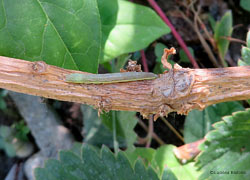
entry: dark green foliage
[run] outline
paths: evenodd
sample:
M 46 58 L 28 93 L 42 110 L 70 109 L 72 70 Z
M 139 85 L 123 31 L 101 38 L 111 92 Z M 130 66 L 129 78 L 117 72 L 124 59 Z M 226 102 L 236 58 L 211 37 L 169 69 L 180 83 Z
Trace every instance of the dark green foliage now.
M 60 160 L 53 160 L 51 159 L 47 161 L 44 168 L 36 168 L 35 175 L 37 180 L 62 180 L 66 179 L 75 180 L 108 180 L 115 180 L 119 179 L 130 180 L 146 179 L 151 180 L 158 179 L 158 177 L 154 170 L 150 167 L 146 169 L 144 165 L 141 161 L 137 161 L 133 169 L 123 152 L 118 153 L 116 158 L 111 151 L 107 147 L 103 147 L 100 152 L 92 147 L 88 145 L 83 145 L 82 150 L 81 157 L 71 151 L 61 151 L 59 157 Z
M 249 109 L 245 111 L 240 111 L 235 113 L 231 116 L 227 116 L 223 118 L 223 121 L 218 122 L 213 125 L 215 129 L 207 134 L 205 143 L 201 147 L 203 152 L 198 159 L 197 166 L 202 170 L 202 174 L 199 179 L 216 179 L 220 180 L 225 179 L 225 180 L 232 179 L 249 179 L 250 167 L 249 168 L 250 160 L 250 145 L 249 141 L 250 133 L 250 109 Z

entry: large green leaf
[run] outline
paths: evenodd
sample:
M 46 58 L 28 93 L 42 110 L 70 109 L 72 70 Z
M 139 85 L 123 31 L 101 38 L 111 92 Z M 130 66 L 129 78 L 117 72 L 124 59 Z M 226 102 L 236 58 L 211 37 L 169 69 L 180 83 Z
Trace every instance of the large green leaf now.
M 234 179 L 236 180 L 249 179 L 250 169 L 250 145 L 249 141 L 250 133 L 250 108 L 249 110 L 233 113 L 233 116 L 227 116 L 223 118 L 223 121 L 218 122 L 214 124 L 215 129 L 205 136 L 207 141 L 201 146 L 202 150 L 201 154 L 198 158 L 197 166 L 202 169 L 202 174 L 199 179 L 214 179 L 223 180 Z
M 0 55 L 24 59 L 33 61 L 42 60 L 49 64 L 55 65 L 63 68 L 74 69 L 91 72 L 97 72 L 98 62 L 101 45 L 101 23 L 96 0 L 13 0 L 1 0 L 0 7 Z
M 133 159 L 133 163 L 130 163 L 127 156 L 133 156 L 133 152 L 129 154 L 125 152 L 119 152 L 116 157 L 108 148 L 104 147 L 100 151 L 93 147 L 85 144 L 81 149 L 78 144 L 70 151 L 61 151 L 59 155 L 59 160 L 49 159 L 45 164 L 45 168 L 37 168 L 35 171 L 36 180 L 56 180 L 60 179 L 81 180 L 107 180 L 105 179 L 114 180 L 136 180 L 140 179 L 145 180 L 151 180 L 155 179 L 170 180 L 182 179 L 190 179 L 190 177 L 196 180 L 197 173 L 191 164 L 181 165 L 173 154 L 173 146 L 165 146 L 156 151 L 157 150 L 146 151 L 148 150 L 142 147 L 140 152 L 148 152 L 143 155 L 146 159 L 148 155 L 150 156 L 146 169 L 142 158 L 138 159 Z M 155 170 L 159 171 L 161 168 L 163 171 L 161 178 L 158 177 Z M 134 150 L 136 156 L 139 157 L 138 151 Z M 153 169 L 150 164 L 155 166 L 153 171 Z M 174 171 L 171 171 L 173 167 Z
M 151 180 L 158 179 L 157 175 L 150 166 L 147 170 L 141 161 L 137 161 L 133 169 L 123 152 L 118 153 L 118 155 L 116 158 L 113 154 L 108 148 L 104 147 L 101 150 L 101 152 L 99 152 L 95 149 L 87 145 L 83 145 L 81 156 L 76 154 L 71 151 L 60 151 L 60 160 L 53 160 L 51 159 L 47 161 L 44 168 L 37 168 L 35 171 L 35 175 L 37 180 L 57 180 L 61 179 L 74 180 L 118 180 L 136 180 L 140 179 L 147 180 Z
M 146 47 L 154 40 L 164 34 L 168 33 L 170 30 L 157 15 L 154 11 L 149 8 L 122 0 L 39 0 L 35 1 L 29 0 L 1 0 L 0 7 L 0 55 L 18 58 L 33 61 L 42 60 L 49 64 L 70 69 L 76 69 L 91 72 L 97 72 L 99 58 L 106 61 L 128 52 L 132 52 Z
M 112 0 L 112 4 L 110 0 L 99 0 L 99 5 L 100 13 L 102 22 L 103 42 L 104 53 L 103 56 L 103 62 L 110 60 L 122 54 L 136 51 L 142 49 L 146 47 L 153 41 L 161 36 L 170 32 L 170 30 L 167 26 L 154 11 L 147 7 L 126 1 L 120 0 Z
M 225 39 L 226 37 L 231 36 L 233 28 L 232 27 L 232 15 L 231 11 L 227 11 L 229 12 L 225 13 L 221 20 L 218 22 L 217 23 L 215 29 L 214 37 L 216 41 L 217 46 L 219 51 L 219 54 L 222 60 L 224 60 L 224 58 L 229 46 L 229 40 Z
M 202 111 L 194 110 L 190 112 L 186 118 L 184 126 L 184 138 L 186 143 L 190 143 L 198 140 L 203 138 L 209 131 L 213 129 L 212 124 L 216 122 L 221 121 L 222 116 L 230 115 L 234 112 L 241 110 L 244 110 L 243 106 L 238 102 L 224 102 L 226 103 L 221 103 L 212 105 L 206 108 Z

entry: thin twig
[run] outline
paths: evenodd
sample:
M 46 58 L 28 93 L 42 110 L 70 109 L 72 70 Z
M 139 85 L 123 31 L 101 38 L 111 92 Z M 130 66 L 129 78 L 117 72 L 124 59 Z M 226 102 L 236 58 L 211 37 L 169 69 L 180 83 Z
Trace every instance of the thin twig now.
M 200 9 L 201 11 L 201 7 L 200 4 L 197 12 L 195 9 L 193 4 L 191 7 L 191 9 L 194 14 L 196 19 L 194 20 L 198 21 L 198 22 L 200 25 L 202 29 L 205 33 L 205 34 L 207 37 L 207 38 L 210 42 L 214 49 L 215 47 L 216 49 L 216 44 L 215 42 L 212 34 L 208 32 L 208 31 L 205 24 L 204 24 L 199 15 Z
M 177 158 L 179 159 L 184 163 L 189 160 L 193 159 L 195 157 L 199 154 L 201 150 L 199 149 L 199 145 L 205 141 L 205 139 L 203 139 L 190 143 L 183 145 L 174 149 L 174 152 Z
M 147 138 L 148 140 L 146 144 L 146 147 L 149 148 L 151 144 L 152 140 L 152 137 L 154 129 L 153 116 L 152 114 L 149 119 L 149 125 Z
M 193 27 L 193 28 L 197 35 L 201 43 L 204 48 L 204 49 L 208 55 L 209 58 L 215 67 L 219 67 L 221 66 L 217 61 L 214 55 L 213 54 L 213 53 L 206 41 L 201 34 L 197 25 L 197 23 L 193 24 L 194 23 L 190 21 L 192 20 L 190 20 L 181 12 L 180 12 L 184 20 L 192 27 Z
M 171 130 L 183 143 L 185 143 L 184 140 L 184 139 L 178 131 L 167 121 L 168 120 L 163 117 L 161 117 L 161 119 Z
M 143 137 L 137 137 L 137 144 L 144 145 L 146 142 L 147 144 L 147 137 L 141 138 Z
M 236 42 L 241 43 L 245 45 L 246 45 L 246 41 L 245 41 L 235 38 L 228 36 L 223 36 L 220 38 L 228 40 L 232 42 Z
M 211 49 L 206 41 L 203 37 L 202 34 L 201 35 L 198 25 L 197 21 L 198 22 L 200 18 L 199 19 L 200 5 L 198 11 L 196 11 L 193 4 L 191 6 L 191 9 L 194 14 L 194 27 L 196 34 L 197 32 L 198 37 L 200 40 L 200 41 L 208 55 L 210 59 L 216 68 L 217 67 L 222 67 L 223 63 L 221 66 L 217 61 L 217 60 L 214 55 Z M 214 43 L 211 45 L 215 45 Z M 200 22 L 202 23 L 201 19 Z
M 14 180 L 18 180 L 21 172 L 19 171 L 21 171 L 21 167 L 24 165 L 19 161 L 20 162 L 17 162 L 15 170 L 15 173 Z
M 158 5 L 154 0 L 148 0 L 149 3 L 155 10 L 167 25 L 168 25 L 172 32 L 174 36 L 186 54 L 192 64 L 194 68 L 199 68 L 199 67 L 193 56 L 192 56 L 187 47 L 187 46 L 179 34 L 169 20 L 165 15 L 161 8 Z
M 142 59 L 141 57 L 142 61 L 143 67 L 144 68 L 144 72 L 149 72 L 149 71 L 146 58 L 145 52 L 146 51 L 142 50 L 140 51 L 141 55 Z
M 158 135 L 153 132 L 152 136 L 153 138 L 158 144 L 162 145 L 166 144 L 165 143 Z M 148 132 L 148 128 L 144 123 L 143 121 L 139 120 L 138 122 L 143 129 L 147 132 Z
M 116 111 L 112 111 L 112 121 L 113 131 L 112 129 L 113 133 L 113 141 L 114 151 L 117 156 L 119 149 L 119 143 L 118 145 L 116 130 L 117 132 L 116 125 Z
M 210 42 L 210 43 L 213 47 L 214 49 L 216 47 L 216 43 L 215 42 L 212 34 L 208 31 L 206 26 L 203 22 L 199 16 L 197 16 L 197 19 L 202 29 L 205 33 L 205 34 L 207 37 L 207 38 Z
M 243 24 L 238 24 L 233 26 L 233 32 L 235 29 L 245 26 Z

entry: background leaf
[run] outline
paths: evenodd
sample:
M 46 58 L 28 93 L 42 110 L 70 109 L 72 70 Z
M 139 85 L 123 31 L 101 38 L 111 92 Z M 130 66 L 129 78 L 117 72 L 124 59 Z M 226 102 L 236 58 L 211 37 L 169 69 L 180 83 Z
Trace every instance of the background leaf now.
M 136 113 L 134 112 L 118 111 L 120 112 L 113 111 L 108 112 L 110 113 L 106 113 L 102 115 L 101 116 L 103 124 L 111 130 L 113 130 L 112 121 L 113 118 L 115 118 L 117 130 L 117 135 L 124 138 L 126 145 L 129 149 L 132 148 L 133 148 L 133 144 L 135 143 L 137 135 L 136 134 L 133 130 L 137 123 Z M 111 113 L 115 113 L 115 116 L 112 116 Z
M 0 6 L 0 14 L 2 18 L 0 20 L 0 55 L 23 59 L 33 61 L 42 60 L 49 64 L 69 69 L 73 69 L 91 72 L 97 72 L 98 62 L 101 44 L 101 25 L 99 13 L 96 0 L 42 0 L 38 1 L 26 0 L 8 0 L 1 3 Z
M 1 125 L 0 128 L 0 149 L 4 150 L 9 157 L 14 157 L 16 154 L 16 150 L 13 144 L 13 137 L 14 139 L 13 133 L 14 133 L 12 128 L 9 127 L 4 125 Z
M 27 126 L 23 120 L 22 121 L 15 123 L 13 128 L 15 129 L 15 137 L 20 140 L 22 141 L 26 141 L 30 140 L 28 138 L 28 134 L 30 131 L 30 130 Z
M 0 110 L 3 110 L 7 108 L 7 106 L 3 98 L 1 96 L 0 99 Z
M 238 66 L 249 66 L 250 64 L 250 31 L 248 31 L 246 41 L 247 46 L 246 47 L 244 46 L 242 47 L 241 52 L 242 60 L 239 60 L 238 62 Z
M 164 50 L 164 48 L 169 48 L 167 46 L 161 43 L 157 43 L 155 47 L 154 52 L 157 58 L 157 62 L 161 62 L 161 58 L 163 54 Z
M 170 32 L 170 30 L 166 24 L 162 21 L 154 11 L 147 7 L 126 1 L 118 0 L 118 6 L 114 3 L 108 2 L 109 0 L 105 1 L 111 6 L 100 7 L 100 2 L 99 5 L 100 11 L 102 19 L 103 35 L 103 47 L 104 49 L 103 62 L 110 60 L 122 54 L 136 51 L 142 49 L 146 47 L 153 41 L 161 36 Z M 117 14 L 118 13 L 116 18 L 112 17 L 117 10 Z M 108 8 L 108 10 L 104 10 L 104 8 Z
M 208 20 L 213 31 L 215 31 L 216 23 L 216 22 L 212 15 L 210 14 L 208 14 Z
M 186 63 L 190 63 L 190 61 L 183 49 L 181 49 L 179 53 L 180 57 L 180 61 Z M 194 54 L 194 50 L 190 47 L 188 47 L 188 49 L 192 56 L 195 57 Z
M 250 1 L 248 0 L 240 0 L 240 4 L 241 8 L 242 8 L 247 11 L 250 11 Z
M 248 47 L 242 47 L 241 52 L 243 61 L 248 65 L 250 64 L 250 48 Z
M 184 139 L 186 143 L 190 143 L 198 140 L 203 138 L 209 131 L 213 129 L 212 124 L 216 122 L 221 121 L 222 116 L 230 115 L 234 112 L 242 110 L 244 110 L 244 107 L 238 102 L 224 102 L 226 103 L 221 103 L 212 105 L 206 108 L 202 111 L 194 110 L 191 111 L 186 118 L 184 126 Z
M 164 50 L 164 48 L 168 48 L 167 46 L 161 43 L 157 43 L 155 47 L 154 54 L 155 52 L 156 58 L 156 64 L 153 71 L 156 74 L 161 74 L 165 71 L 167 70 L 163 67 L 163 66 L 161 62 L 161 60 Z M 169 63 L 173 66 L 175 62 L 172 60 L 171 59 L 172 55 L 169 55 L 167 60 L 168 60 Z
M 85 137 L 84 142 L 89 144 L 94 145 L 101 147 L 102 143 L 110 147 L 113 147 L 113 135 L 112 118 L 115 118 L 116 123 L 116 127 L 117 141 L 119 142 L 119 146 L 122 148 L 126 147 L 129 148 L 133 148 L 133 144 L 135 143 L 137 135 L 136 134 L 133 130 L 137 122 L 136 115 L 135 117 L 135 112 L 115 112 L 116 116 L 112 116 L 113 111 L 108 112 L 110 113 L 105 113 L 100 116 L 102 117 L 98 117 L 98 115 L 97 111 L 90 107 L 86 105 L 82 105 L 81 108 L 82 112 L 84 116 L 84 127 L 83 131 L 84 137 Z
M 246 39 L 247 47 L 250 48 L 250 31 L 248 31 Z
M 250 169 L 249 165 L 250 163 L 250 146 L 249 142 L 250 132 L 250 109 L 247 110 L 240 112 L 233 113 L 233 115 L 224 117 L 223 120 L 214 124 L 215 130 L 210 132 L 206 136 L 206 140 L 201 148 L 203 152 L 199 157 L 197 162 L 197 166 L 202 170 L 202 174 L 199 179 L 212 179 L 217 180 L 240 179 L 249 179 Z M 219 173 L 223 171 L 227 173 Z
M 246 41 L 247 47 L 243 46 L 241 50 L 241 58 L 243 59 L 239 59 L 238 62 L 238 66 L 249 66 L 250 64 L 250 31 L 248 31 Z M 250 100 L 245 100 L 249 103 L 247 104 L 250 104 Z
M 101 118 L 98 117 L 98 114 L 96 110 L 91 107 L 87 105 L 81 105 L 81 110 L 83 114 L 84 118 L 83 124 L 84 123 L 83 133 L 82 133 L 85 138 L 84 139 L 84 143 L 86 143 L 100 147 L 104 144 L 105 145 L 112 148 L 113 146 L 113 138 L 112 129 L 110 129 L 105 125 L 102 122 Z M 124 138 L 123 138 L 119 136 L 117 138 L 120 146 L 124 147 L 125 145 Z
M 224 60 L 224 58 L 229 46 L 229 40 L 225 39 L 225 37 L 231 36 L 232 32 L 232 15 L 231 11 L 227 11 L 229 12 L 226 12 L 219 22 L 218 21 L 215 28 L 214 37 L 214 38 L 216 42 L 219 52 L 219 54 L 222 60 Z

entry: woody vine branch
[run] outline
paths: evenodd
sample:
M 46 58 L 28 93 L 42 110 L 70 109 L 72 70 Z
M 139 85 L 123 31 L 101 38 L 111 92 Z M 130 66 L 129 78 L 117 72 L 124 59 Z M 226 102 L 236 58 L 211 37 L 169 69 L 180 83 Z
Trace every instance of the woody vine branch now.
M 33 62 L 0 56 L 0 88 L 6 89 L 27 94 L 65 101 L 69 101 L 88 104 L 93 106 L 101 111 L 117 110 L 130 111 L 135 111 L 139 112 L 146 117 L 151 114 L 156 114 L 155 119 L 159 116 L 164 116 L 171 112 L 175 111 L 180 114 L 186 114 L 193 109 L 202 109 L 211 104 L 228 101 L 250 99 L 250 66 L 222 68 L 202 69 L 195 69 L 183 68 L 176 64 L 173 68 L 169 68 L 169 70 L 163 74 L 159 75 L 159 78 L 151 80 L 136 81 L 119 83 L 103 84 L 74 84 L 65 82 L 65 76 L 72 73 L 85 73 L 82 72 L 64 69 L 49 65 L 41 61 Z M 166 58 L 166 50 L 163 57 Z

